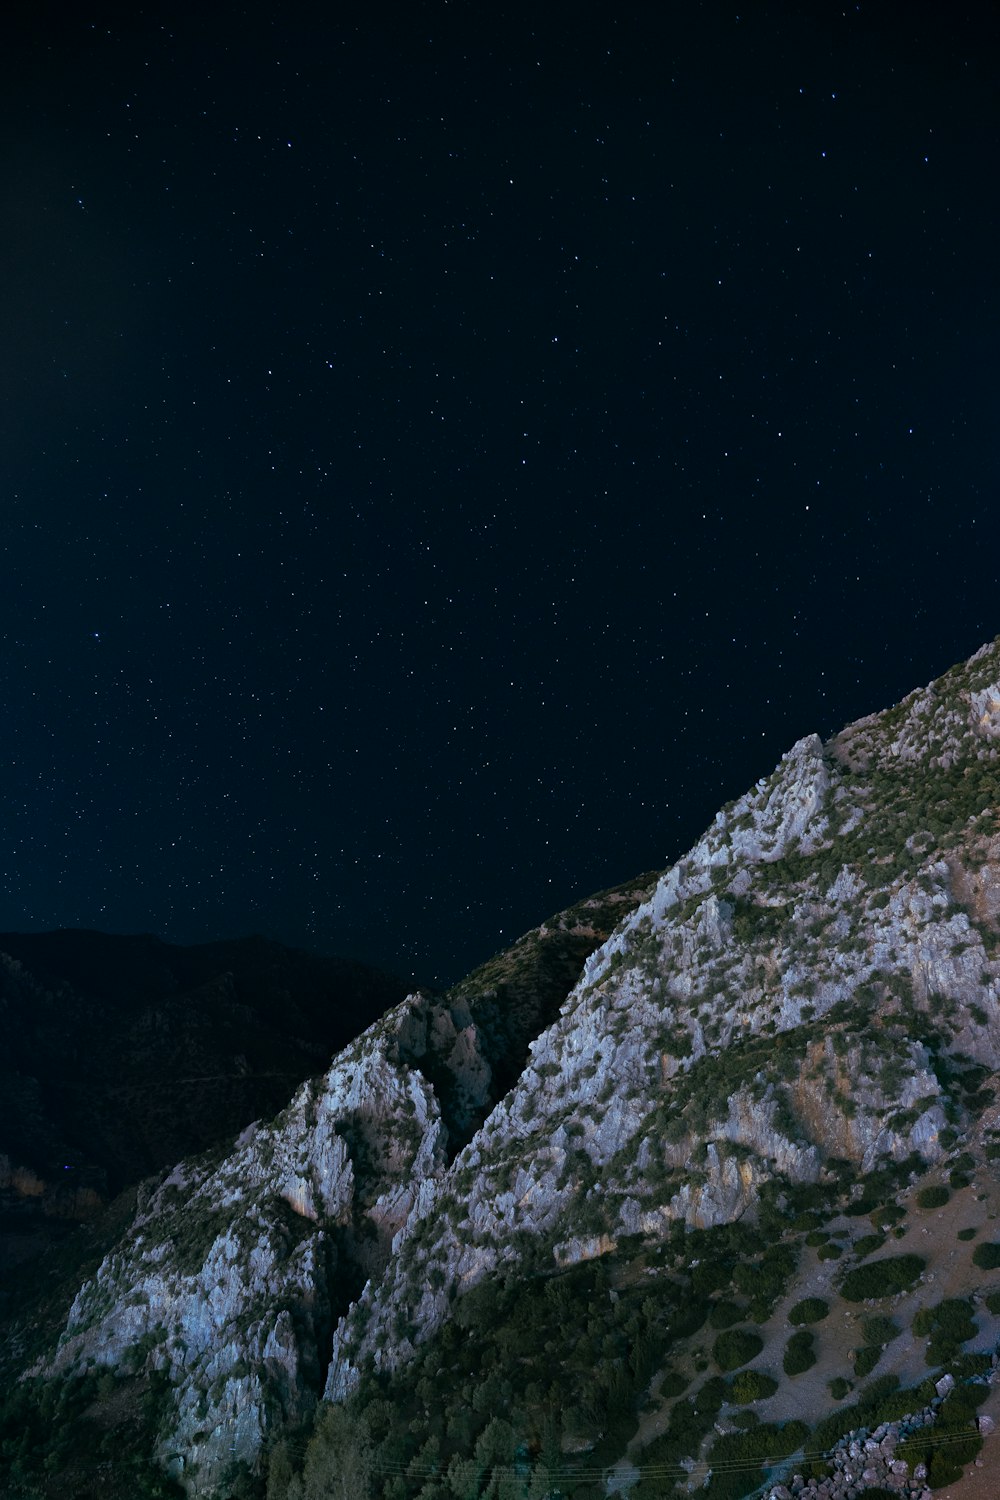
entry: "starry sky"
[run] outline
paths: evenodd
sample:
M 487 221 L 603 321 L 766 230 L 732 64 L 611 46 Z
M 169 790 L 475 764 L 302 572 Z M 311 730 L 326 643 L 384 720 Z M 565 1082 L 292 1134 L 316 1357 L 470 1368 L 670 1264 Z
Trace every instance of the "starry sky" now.
M 575 898 L 673 860 L 798 738 L 887 705 L 998 634 L 998 448 L 1000 21 L 994 5 L 773 3 L 484 5 L 470 0 L 414 0 L 404 5 L 101 5 L 13 5 L 0 64 L 3 337 L 0 346 L 0 670 L 3 696 L 0 930 L 84 926 L 192 941 L 254 933 L 379 964 L 428 984 L 448 983 Z

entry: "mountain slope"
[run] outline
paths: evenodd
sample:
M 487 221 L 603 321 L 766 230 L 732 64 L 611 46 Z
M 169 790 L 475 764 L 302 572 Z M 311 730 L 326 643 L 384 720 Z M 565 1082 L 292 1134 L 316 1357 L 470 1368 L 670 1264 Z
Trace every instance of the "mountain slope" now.
M 809 735 L 745 796 L 721 811 L 698 845 L 659 879 L 609 893 L 593 922 L 578 908 L 496 963 L 537 969 L 554 941 L 568 953 L 544 995 L 486 974 L 442 997 L 412 995 L 366 1031 L 271 1124 L 250 1126 L 224 1160 L 182 1165 L 149 1189 L 128 1231 L 76 1298 L 58 1347 L 33 1365 L 33 1390 L 102 1370 L 164 1382 L 155 1418 L 157 1460 L 193 1496 L 251 1492 L 264 1450 L 272 1450 L 270 1497 L 322 1494 L 332 1475 L 355 1492 L 433 1500 L 448 1494 L 603 1494 L 603 1468 L 640 1457 L 621 1483 L 664 1495 L 709 1453 L 711 1497 L 746 1493 L 765 1456 L 802 1450 L 813 1467 L 838 1432 L 919 1412 L 961 1447 L 976 1397 L 914 1383 L 914 1353 L 966 1380 L 990 1367 L 961 1346 L 995 1339 L 989 1272 L 1000 1256 L 986 1241 L 1000 1131 L 992 1105 L 1000 1056 L 1000 777 L 1000 645 L 996 642 L 894 708 L 852 724 L 825 745 Z M 808 1320 L 783 1355 L 774 1342 L 822 1266 L 825 1310 L 851 1329 L 858 1297 L 872 1299 L 852 1373 L 885 1372 L 846 1416 L 828 1412 L 846 1373 L 805 1402 L 798 1425 L 748 1412 L 813 1363 Z M 923 1187 L 959 1198 L 968 1217 L 955 1310 L 933 1298 L 945 1274 L 932 1255 L 892 1247 L 893 1225 L 912 1246 Z M 320 1384 L 329 1401 L 310 1444 L 302 1482 L 279 1434 L 310 1420 Z M 851 1352 L 824 1333 L 831 1370 Z M 655 1490 L 640 1472 L 662 1456 Z M 644 1402 L 660 1427 L 643 1429 Z

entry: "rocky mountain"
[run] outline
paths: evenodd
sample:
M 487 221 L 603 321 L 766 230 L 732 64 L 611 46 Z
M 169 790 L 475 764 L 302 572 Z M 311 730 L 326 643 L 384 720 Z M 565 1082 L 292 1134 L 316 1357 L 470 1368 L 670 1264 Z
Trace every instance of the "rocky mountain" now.
M 1000 1112 L 995 1103 L 1000 1034 L 1000 641 L 922 689 L 823 742 L 807 735 L 747 794 L 720 811 L 700 842 L 674 866 L 562 912 L 445 995 L 409 994 L 299 1087 L 281 1114 L 249 1123 L 227 1147 L 148 1178 L 126 1206 L 84 1283 L 66 1287 L 58 1335 L 29 1339 L 23 1324 L 7 1342 L 20 1375 L 0 1427 L 13 1495 L 116 1494 L 128 1447 L 127 1493 L 288 1497 L 574 1496 L 707 1494 L 923 1495 L 961 1477 L 987 1431 L 1000 1322 Z
M 149 936 L 116 936 L 74 929 L 35 935 L 0 933 L 0 1270 L 28 1261 L 81 1220 L 92 1219 L 127 1185 L 206 1147 L 285 1103 L 293 1087 L 406 993 L 402 982 L 357 963 L 311 955 L 259 938 L 190 946 L 171 945 Z

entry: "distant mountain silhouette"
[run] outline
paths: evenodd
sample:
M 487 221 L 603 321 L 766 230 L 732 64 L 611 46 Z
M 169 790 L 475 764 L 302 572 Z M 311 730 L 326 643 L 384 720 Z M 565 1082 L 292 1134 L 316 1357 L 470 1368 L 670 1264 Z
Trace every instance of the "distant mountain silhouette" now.
M 119 936 L 84 929 L 37 934 L 0 933 L 0 1268 L 36 1252 L 66 1223 L 92 1216 L 114 1193 L 143 1176 L 237 1132 L 252 1120 L 281 1108 L 299 1080 L 325 1067 L 334 1053 L 406 993 L 402 981 L 357 963 L 310 954 L 258 937 L 188 946 L 166 943 L 151 935 Z

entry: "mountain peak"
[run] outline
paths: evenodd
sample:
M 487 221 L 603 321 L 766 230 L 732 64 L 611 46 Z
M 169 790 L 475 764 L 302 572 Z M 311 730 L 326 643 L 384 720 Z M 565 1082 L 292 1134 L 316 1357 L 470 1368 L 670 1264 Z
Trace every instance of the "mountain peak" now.
M 802 1307 L 849 1309 L 870 1294 L 874 1332 L 853 1372 L 879 1367 L 890 1384 L 857 1417 L 887 1412 L 931 1426 L 958 1408 L 913 1378 L 925 1324 L 936 1380 L 980 1377 L 1000 1333 L 986 1271 L 1000 1256 L 988 1240 L 988 1214 L 1000 1212 L 996 1078 L 1000 1062 L 1000 830 L 997 819 L 998 641 L 892 708 L 857 721 L 825 743 L 806 734 L 755 787 L 719 812 L 699 842 L 673 866 L 555 916 L 446 994 L 411 993 L 360 1034 L 272 1120 L 250 1125 L 227 1152 L 178 1166 L 145 1189 L 130 1226 L 75 1296 L 57 1346 L 44 1349 L 30 1371 L 38 1386 L 95 1371 L 157 1375 L 167 1392 L 152 1439 L 160 1466 L 192 1495 L 223 1497 L 235 1472 L 261 1475 L 275 1426 L 317 1423 L 310 1459 L 318 1474 L 336 1430 L 434 1485 L 433 1452 L 460 1486 L 474 1455 L 489 1485 L 532 1456 L 523 1477 L 546 1495 L 540 1455 L 555 1443 L 556 1469 L 582 1446 L 626 1471 L 658 1448 L 643 1419 L 644 1401 L 660 1413 L 661 1434 L 690 1423 L 671 1460 L 726 1463 L 743 1406 L 760 1400 L 769 1452 L 794 1452 L 832 1421 L 828 1385 L 812 1385 L 792 1423 L 784 1385 L 821 1356 L 831 1389 L 850 1388 L 851 1351 L 825 1332 L 784 1335 Z M 549 1328 L 545 1307 L 572 1303 L 584 1284 L 600 1310 L 584 1356 L 571 1319 Z M 463 1336 L 483 1352 L 466 1419 L 448 1381 Z M 921 1212 L 954 1196 L 961 1209 L 960 1249 L 929 1233 Z M 485 1457 L 486 1412 L 505 1399 L 510 1420 Z M 538 1312 L 540 1344 L 515 1316 L 510 1288 Z M 632 1324 L 633 1355 L 616 1337 L 620 1309 L 646 1307 Z M 720 1330 L 711 1359 L 742 1382 L 707 1376 L 706 1323 Z M 429 1392 L 436 1381 L 453 1426 L 437 1424 Z M 605 1394 L 578 1405 L 596 1362 Z M 549 1375 L 517 1384 L 518 1369 L 541 1370 L 550 1343 Z M 293 1469 L 267 1493 L 298 1495 Z M 727 1320 L 749 1325 L 726 1341 Z

